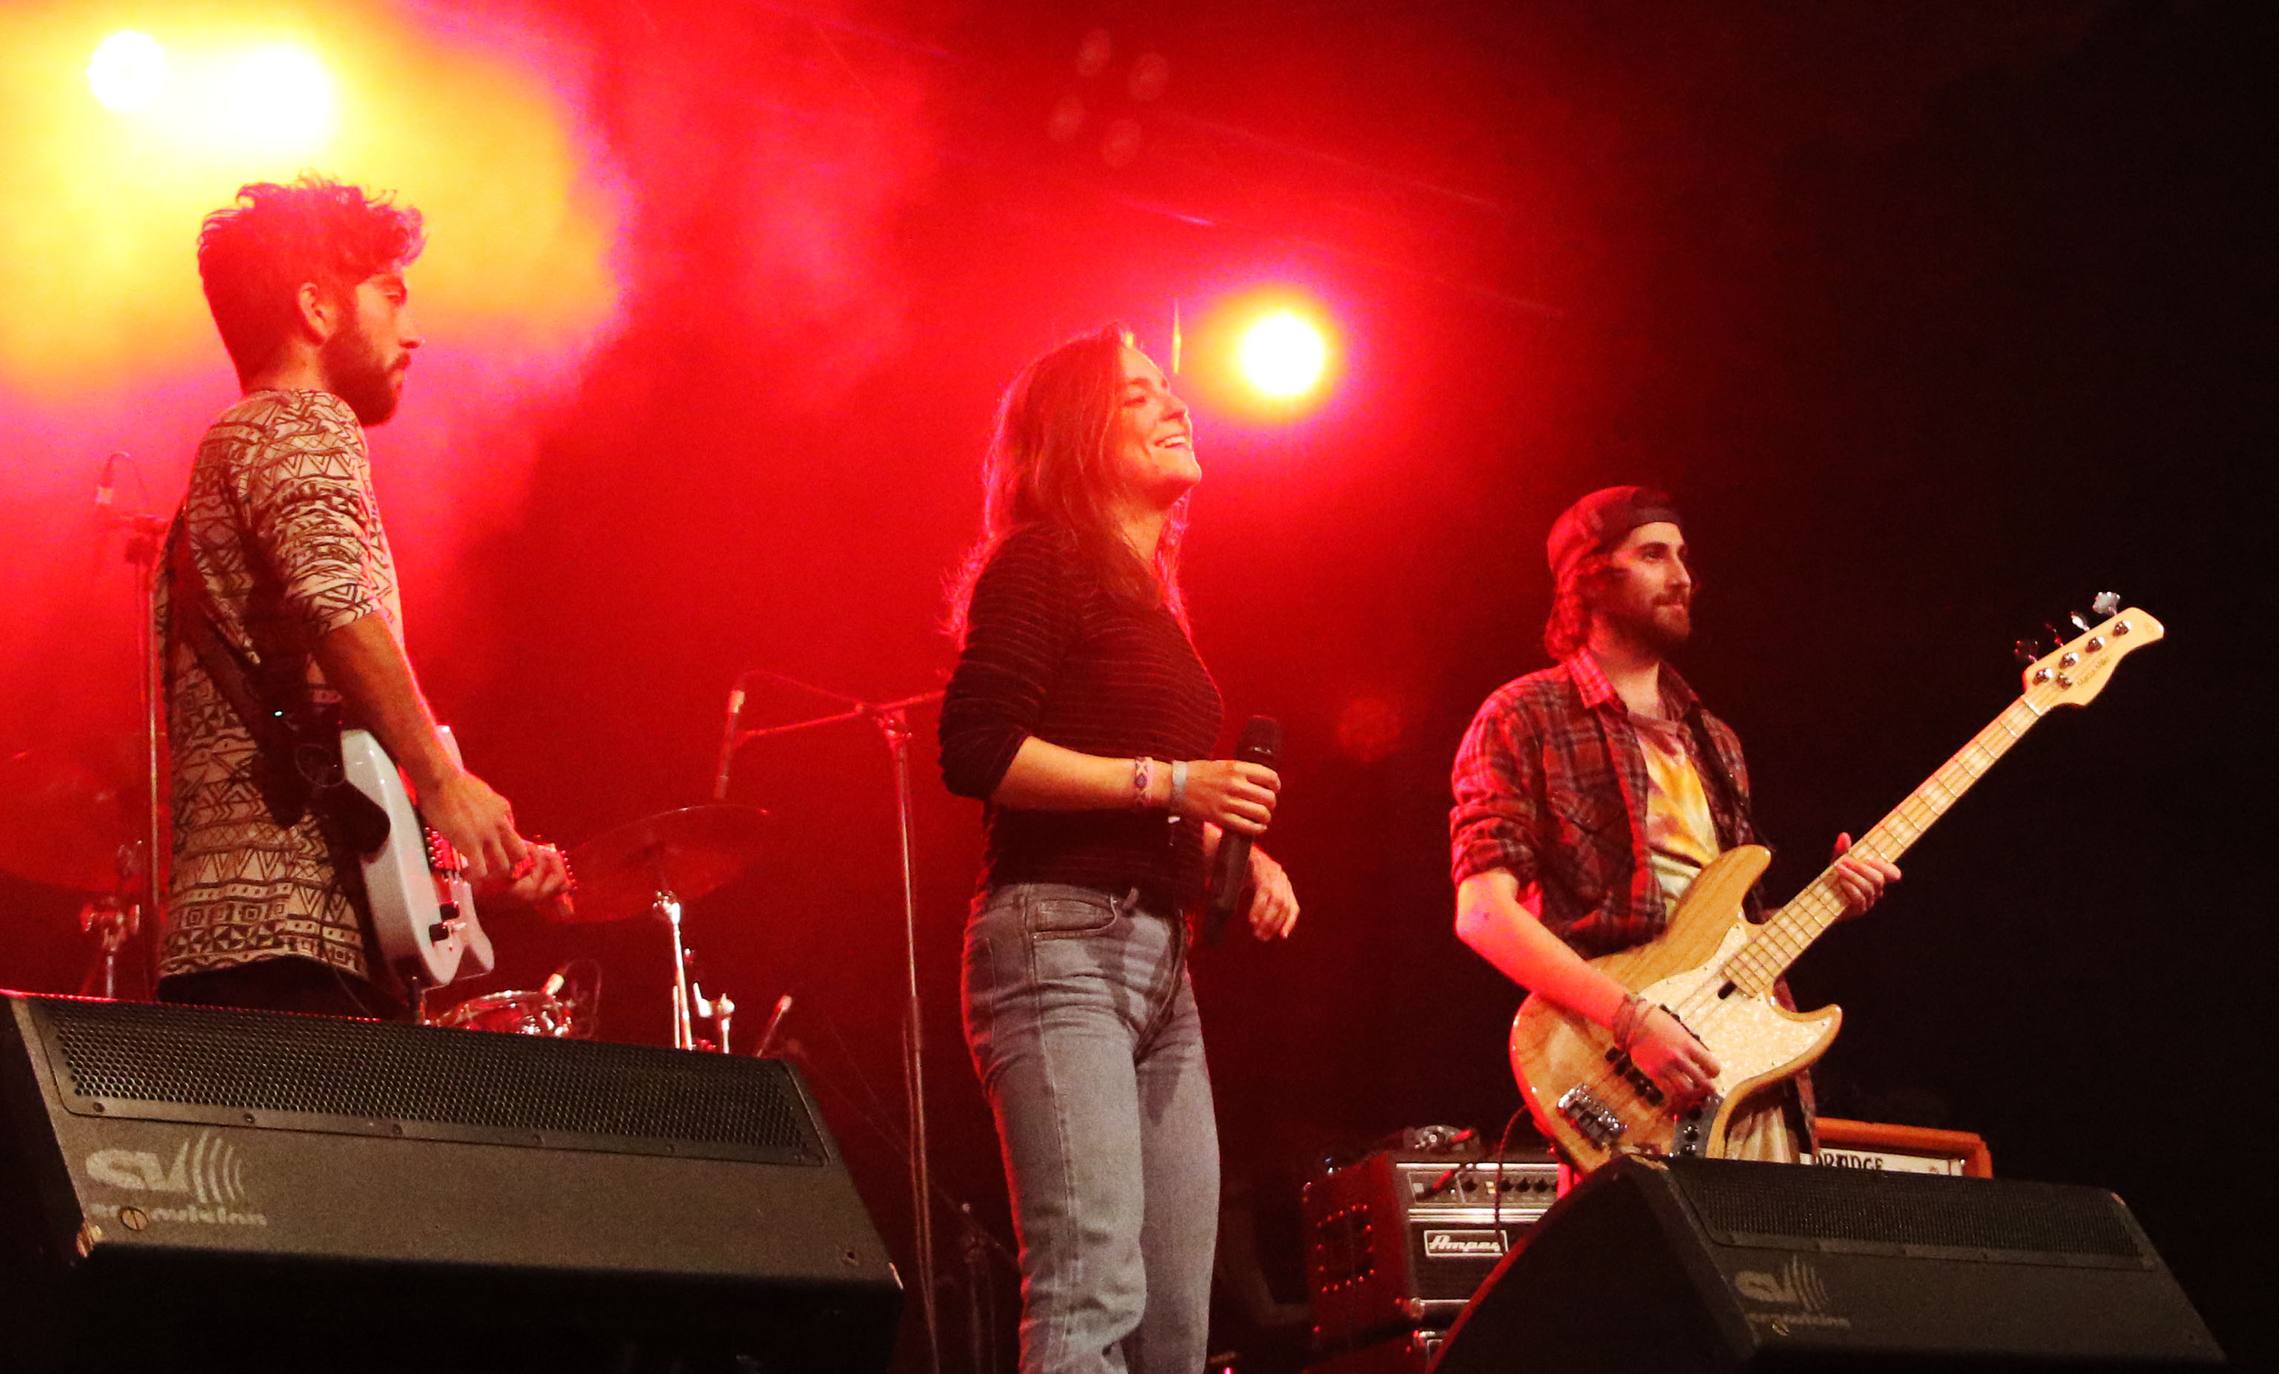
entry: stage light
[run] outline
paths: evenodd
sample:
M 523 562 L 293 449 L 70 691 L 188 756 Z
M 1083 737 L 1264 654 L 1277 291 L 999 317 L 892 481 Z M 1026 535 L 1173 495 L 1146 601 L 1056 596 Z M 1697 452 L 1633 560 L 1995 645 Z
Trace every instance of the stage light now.
M 332 77 L 321 58 L 306 48 L 290 43 L 272 43 L 244 51 L 223 64 L 208 100 L 210 133 L 214 147 L 236 147 L 254 153 L 315 153 L 328 142 L 336 125 L 336 97 Z
M 165 91 L 168 71 L 165 51 L 152 36 L 131 29 L 112 34 L 96 47 L 85 72 L 96 100 L 107 109 L 120 113 L 135 113 L 151 108 Z
M 247 182 L 288 182 L 305 170 L 398 195 L 441 229 L 416 268 L 422 320 L 507 389 L 571 363 L 618 317 L 617 247 L 629 182 L 583 106 L 576 45 L 539 40 L 556 29 L 534 17 L 482 17 L 514 6 L 420 6 L 393 0 L 331 0 L 320 6 L 280 6 L 273 0 L 184 0 L 140 7 L 0 2 L 0 186 L 40 212 L 0 217 L 0 411 L 26 395 L 62 413 L 112 405 L 113 387 L 145 392 L 161 379 L 210 378 L 220 358 L 190 253 L 201 220 Z M 70 17 L 107 7 L 115 16 L 105 24 Z
M 1240 369 L 1255 389 L 1277 399 L 1295 399 L 1314 389 L 1324 375 L 1328 359 L 1328 343 L 1320 330 L 1293 310 L 1281 309 L 1259 319 L 1244 332 L 1239 348 Z

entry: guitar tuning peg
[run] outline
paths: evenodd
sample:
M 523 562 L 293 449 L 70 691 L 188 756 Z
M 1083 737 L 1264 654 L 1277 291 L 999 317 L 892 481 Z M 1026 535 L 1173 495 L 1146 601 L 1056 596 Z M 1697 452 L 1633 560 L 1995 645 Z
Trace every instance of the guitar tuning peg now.
M 2045 622 L 2044 628 L 2053 646 L 2061 647 L 2068 641 L 2068 636 L 2053 624 Z
M 2120 599 L 2115 592 L 2105 591 L 2098 594 L 2093 600 L 2091 606 L 2092 612 L 2101 618 L 2109 618 L 2120 610 Z
M 2031 640 L 2027 639 L 2020 639 L 2014 642 L 2014 655 L 2022 665 L 2032 665 L 2039 657 Z
M 2082 613 L 2078 611 L 2068 613 L 2068 620 L 2078 631 L 2085 632 L 2090 631 L 2091 625 Z

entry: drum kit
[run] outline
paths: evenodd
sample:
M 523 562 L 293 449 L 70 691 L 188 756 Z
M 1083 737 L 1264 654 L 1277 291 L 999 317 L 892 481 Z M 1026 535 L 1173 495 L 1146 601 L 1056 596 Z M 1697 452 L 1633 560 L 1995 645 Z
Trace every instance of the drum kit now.
M 750 869 L 763 847 L 766 813 L 750 806 L 712 804 L 667 811 L 624 824 L 569 851 L 570 870 L 578 875 L 574 907 L 548 911 L 553 919 L 580 925 L 650 918 L 663 922 L 671 938 L 671 1029 L 674 1048 L 732 1052 L 733 1000 L 724 994 L 708 997 L 691 971 L 692 957 L 683 937 L 683 906 L 710 895 Z M 457 1004 L 431 1018 L 434 1024 L 555 1036 L 590 1037 L 599 976 L 587 980 L 581 993 L 564 994 L 571 984 L 567 969 L 550 977 L 539 990 L 487 993 Z M 699 1037 L 696 1022 L 710 1021 L 712 1035 Z M 777 1021 L 788 1006 L 788 998 L 778 1002 Z

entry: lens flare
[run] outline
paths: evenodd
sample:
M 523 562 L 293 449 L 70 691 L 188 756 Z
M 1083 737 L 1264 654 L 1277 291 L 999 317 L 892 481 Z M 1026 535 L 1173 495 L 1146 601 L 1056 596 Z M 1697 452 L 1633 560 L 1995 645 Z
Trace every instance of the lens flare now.
M 1311 392 L 1322 380 L 1328 361 L 1328 343 L 1320 330 L 1293 310 L 1275 310 L 1246 329 L 1238 351 L 1241 371 L 1255 389 L 1275 399 L 1293 399 Z
M 168 66 L 165 51 L 155 38 L 137 31 L 126 30 L 111 35 L 96 47 L 85 72 L 97 103 L 116 113 L 131 114 L 148 110 L 159 101 L 167 88 Z

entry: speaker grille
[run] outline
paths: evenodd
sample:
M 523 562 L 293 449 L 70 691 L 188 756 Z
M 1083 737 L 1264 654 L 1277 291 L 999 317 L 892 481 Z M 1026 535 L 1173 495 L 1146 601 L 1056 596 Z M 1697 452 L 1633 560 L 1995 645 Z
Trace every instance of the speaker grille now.
M 2139 1235 L 2111 1194 L 2084 1187 L 2007 1181 L 1998 1186 L 1987 1181 L 1929 1175 L 1737 1162 L 1672 1160 L 1669 1171 L 1701 1224 L 1723 1244 L 1747 1243 L 1739 1238 L 1874 1243 L 1880 1248 L 1908 1246 L 2035 1253 L 2054 1256 L 2142 1261 L 2147 1257 Z
M 823 1163 L 822 1143 L 790 1072 L 780 1062 L 634 1046 L 258 1012 L 28 998 L 22 1004 L 41 1025 L 61 1095 L 75 1113 L 183 1120 L 229 1120 L 244 1124 L 449 1136 L 562 1148 L 590 1147 L 794 1163 Z

